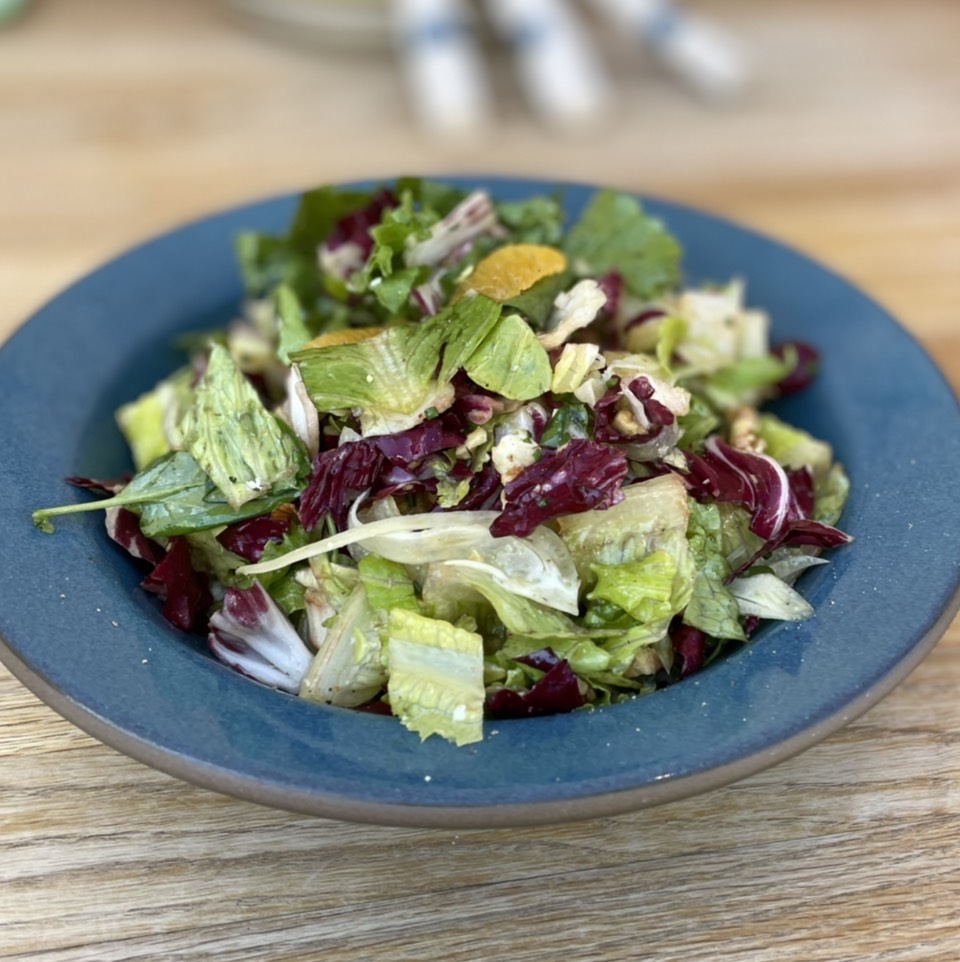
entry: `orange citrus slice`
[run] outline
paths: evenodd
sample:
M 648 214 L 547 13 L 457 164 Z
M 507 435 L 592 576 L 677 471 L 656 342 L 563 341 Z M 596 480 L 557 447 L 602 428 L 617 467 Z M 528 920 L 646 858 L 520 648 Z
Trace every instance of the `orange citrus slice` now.
M 322 334 L 303 345 L 302 349 L 323 348 L 357 343 L 373 337 L 382 332 L 385 328 L 374 326 L 355 328 L 346 328 Z
M 565 255 L 555 248 L 536 244 L 510 244 L 498 248 L 477 263 L 474 269 L 458 286 L 450 301 L 455 301 L 471 290 L 500 302 L 506 301 L 522 293 L 544 278 L 566 270 L 567 262 Z

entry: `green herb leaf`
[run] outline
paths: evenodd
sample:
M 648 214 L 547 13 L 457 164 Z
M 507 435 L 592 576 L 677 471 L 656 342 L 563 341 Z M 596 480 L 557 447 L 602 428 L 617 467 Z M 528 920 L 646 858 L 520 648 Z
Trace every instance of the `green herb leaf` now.
M 511 307 L 523 314 L 535 329 L 543 331 L 552 313 L 556 297 L 571 284 L 572 274 L 566 270 L 543 278 L 531 287 L 505 302 L 504 307 Z
M 275 291 L 274 300 L 278 325 L 278 334 L 277 355 L 283 364 L 289 365 L 291 353 L 302 348 L 311 338 L 311 334 L 307 326 L 305 313 L 299 298 L 293 288 L 287 284 L 283 284 Z

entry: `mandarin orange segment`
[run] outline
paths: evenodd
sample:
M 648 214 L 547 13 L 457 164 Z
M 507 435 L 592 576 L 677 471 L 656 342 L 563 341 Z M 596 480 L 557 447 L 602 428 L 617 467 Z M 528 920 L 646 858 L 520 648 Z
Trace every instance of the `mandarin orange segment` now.
M 477 263 L 473 271 L 458 286 L 451 300 L 457 300 L 471 290 L 502 303 L 519 295 L 544 278 L 561 272 L 567 268 L 567 260 L 564 254 L 555 248 L 536 244 L 508 244 L 495 250 Z

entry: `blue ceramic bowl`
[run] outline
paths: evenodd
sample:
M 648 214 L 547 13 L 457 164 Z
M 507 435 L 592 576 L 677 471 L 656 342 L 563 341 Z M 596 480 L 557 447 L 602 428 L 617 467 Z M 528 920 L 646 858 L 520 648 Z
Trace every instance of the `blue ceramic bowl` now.
M 490 724 L 484 742 L 461 750 L 436 738 L 423 743 L 392 719 L 302 702 L 235 675 L 165 623 L 154 598 L 137 589 L 142 572 L 105 537 L 99 513 L 63 518 L 54 537 L 36 532 L 29 517 L 35 508 L 86 497 L 63 484 L 65 475 L 113 476 L 130 467 L 112 411 L 173 369 L 180 359 L 171 345 L 176 334 L 225 323 L 243 296 L 231 244 L 238 230 L 284 231 L 297 201 L 292 195 L 232 210 L 179 229 L 127 253 L 76 284 L 41 310 L 0 350 L 0 508 L 6 560 L 0 591 L 0 657 L 20 680 L 62 715 L 111 746 L 165 772 L 213 790 L 281 808 L 341 819 L 424 826 L 467 827 L 528 824 L 614 814 L 698 793 L 756 772 L 815 743 L 872 705 L 897 684 L 929 651 L 957 609 L 960 532 L 960 414 L 953 392 L 914 340 L 878 306 L 842 279 L 778 243 L 703 213 L 655 200 L 643 201 L 683 241 L 688 281 L 746 279 L 749 302 L 772 313 L 775 340 L 798 338 L 817 344 L 824 357 L 821 376 L 809 391 L 782 404 L 781 415 L 831 442 L 854 482 L 842 525 L 857 541 L 805 575 L 799 585 L 818 613 L 808 623 L 765 626 L 745 648 L 673 688 L 609 709 Z M 482 179 L 499 198 L 516 199 L 557 189 L 554 183 Z M 571 218 L 580 210 L 593 188 L 562 186 Z

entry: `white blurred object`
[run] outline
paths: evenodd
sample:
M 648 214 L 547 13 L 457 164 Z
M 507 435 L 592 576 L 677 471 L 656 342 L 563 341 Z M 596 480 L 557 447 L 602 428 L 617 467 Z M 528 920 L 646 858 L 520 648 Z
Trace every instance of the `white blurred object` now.
M 523 91 L 533 110 L 543 119 L 553 124 L 565 125 L 590 121 L 603 115 L 612 100 L 608 78 L 595 51 L 586 39 L 586 28 L 566 0 L 484 0 L 483 4 L 494 26 L 510 43 Z
M 746 53 L 736 38 L 712 21 L 688 10 L 677 0 L 222 0 L 256 27 L 292 41 L 317 43 L 348 55 L 361 49 L 388 50 L 391 41 L 399 54 L 411 111 L 426 130 L 461 136 L 483 129 L 492 112 L 488 70 L 481 56 L 479 21 L 484 16 L 510 47 L 522 93 L 539 119 L 556 127 L 574 127 L 606 117 L 614 97 L 604 64 L 590 38 L 589 26 L 579 15 L 585 4 L 621 32 L 636 38 L 670 72 L 710 101 L 733 99 L 750 79 Z
M 461 0 L 392 0 L 391 11 L 393 30 L 414 108 L 422 124 L 431 131 L 465 133 L 479 129 L 489 119 L 490 100 L 485 73 L 475 39 L 475 24 L 471 9 Z
M 671 0 L 590 0 L 594 7 L 613 21 L 615 25 L 635 33 L 663 64 L 702 94 L 715 99 L 726 99 L 738 93 L 748 80 L 748 71 L 744 49 L 732 36 L 713 22 L 691 13 Z

